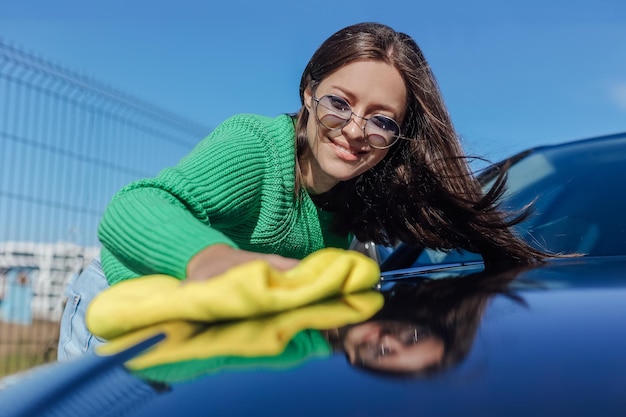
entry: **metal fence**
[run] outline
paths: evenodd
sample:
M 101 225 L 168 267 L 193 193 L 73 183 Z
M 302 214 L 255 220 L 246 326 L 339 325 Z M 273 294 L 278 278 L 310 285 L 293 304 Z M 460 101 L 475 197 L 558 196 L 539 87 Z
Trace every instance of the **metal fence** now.
M 41 344 L 41 322 L 56 322 L 60 317 L 63 289 L 67 281 L 98 253 L 96 233 L 97 224 L 109 199 L 120 187 L 137 178 L 154 175 L 165 166 L 173 164 L 209 132 L 209 128 L 181 117 L 107 86 L 89 77 L 62 67 L 8 43 L 0 41 L 0 375 L 14 371 L 21 352 L 30 352 L 32 343 Z

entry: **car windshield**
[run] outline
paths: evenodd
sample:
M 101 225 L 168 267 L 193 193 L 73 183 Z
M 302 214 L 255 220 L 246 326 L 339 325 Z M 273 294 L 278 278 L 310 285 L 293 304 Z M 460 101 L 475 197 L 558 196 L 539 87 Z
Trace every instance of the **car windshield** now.
M 532 213 L 528 219 L 516 227 L 516 232 L 533 246 L 552 252 L 575 253 L 597 256 L 619 255 L 626 254 L 626 194 L 622 192 L 626 170 L 626 138 L 618 137 L 611 140 L 596 141 L 592 140 L 554 147 L 539 148 L 512 165 L 509 171 L 507 191 L 503 200 L 502 209 L 513 212 L 534 201 Z M 481 260 L 479 255 L 463 251 L 445 252 L 427 249 L 422 252 L 414 265 L 424 265 Z M 484 184 L 487 190 L 493 184 L 493 179 Z

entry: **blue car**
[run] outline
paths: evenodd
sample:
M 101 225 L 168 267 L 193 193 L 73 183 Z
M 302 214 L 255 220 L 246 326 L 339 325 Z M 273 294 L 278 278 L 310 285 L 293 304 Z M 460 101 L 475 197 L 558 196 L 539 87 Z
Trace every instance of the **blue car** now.
M 534 199 L 533 214 L 516 231 L 537 247 L 584 256 L 550 260 L 535 266 L 486 271 L 479 255 L 461 251 L 442 252 L 400 245 L 392 249 L 366 245 L 367 251 L 380 260 L 382 276 L 377 288 L 274 315 L 212 325 L 189 322 L 173 322 L 117 338 L 97 353 L 71 362 L 49 364 L 0 381 L 0 416 L 320 416 L 626 416 L 626 358 L 626 257 L 626 195 L 623 191 L 626 174 L 626 133 L 531 149 L 510 158 L 509 188 L 502 206 L 515 211 Z M 487 171 L 481 177 L 487 187 L 497 171 Z

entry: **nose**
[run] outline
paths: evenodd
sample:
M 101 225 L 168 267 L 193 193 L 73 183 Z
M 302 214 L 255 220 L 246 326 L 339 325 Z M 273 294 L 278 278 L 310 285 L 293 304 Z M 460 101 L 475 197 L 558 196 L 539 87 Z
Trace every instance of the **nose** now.
M 365 120 L 358 120 L 360 116 L 353 114 L 347 124 L 341 129 L 344 136 L 349 139 L 354 140 L 361 140 L 365 139 Z M 361 121 L 362 125 L 358 123 Z
M 396 351 L 400 350 L 403 346 L 403 345 L 397 338 L 392 335 L 386 333 L 380 337 L 380 342 L 381 346 L 384 346 L 386 350 Z

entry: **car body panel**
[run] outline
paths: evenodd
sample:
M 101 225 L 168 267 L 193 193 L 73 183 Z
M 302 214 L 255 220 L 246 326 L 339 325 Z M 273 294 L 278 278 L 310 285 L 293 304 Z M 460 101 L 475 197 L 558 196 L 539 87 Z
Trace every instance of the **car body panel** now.
M 490 415 L 524 416 L 533 415 L 624 415 L 626 404 L 623 388 L 626 384 L 626 331 L 626 257 L 553 260 L 540 267 L 518 271 L 507 287 L 510 293 L 497 293 L 489 300 L 467 356 L 457 365 L 428 377 L 383 375 L 352 367 L 342 354 L 319 358 L 313 357 L 286 368 L 262 366 L 257 369 L 253 366 L 221 371 L 207 370 L 206 374 L 186 381 L 150 386 L 122 368 L 121 363 L 134 354 L 133 350 L 109 357 L 88 356 L 77 362 L 54 365 L 40 371 L 41 377 L 26 376 L 24 380 L 5 389 L 1 396 L 22 403 L 32 403 L 34 398 L 43 398 L 42 391 L 33 389 L 35 383 L 53 385 L 56 395 L 46 397 L 48 411 L 68 412 L 80 405 L 83 415 L 117 415 L 140 416 L 178 415 L 193 416 L 216 415 L 295 416 L 335 415 L 339 416 Z M 421 285 L 432 280 L 460 281 L 477 272 L 474 266 L 452 267 L 385 282 L 384 292 L 394 291 L 396 285 Z M 13 413 L 3 406 L 3 416 L 25 415 Z

